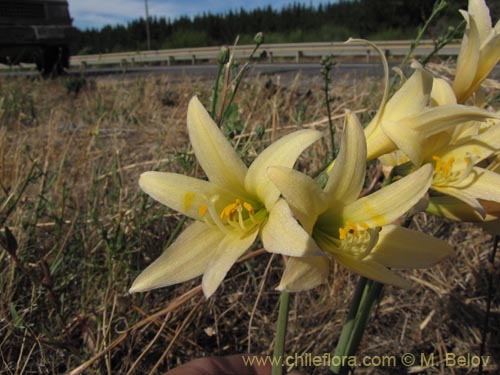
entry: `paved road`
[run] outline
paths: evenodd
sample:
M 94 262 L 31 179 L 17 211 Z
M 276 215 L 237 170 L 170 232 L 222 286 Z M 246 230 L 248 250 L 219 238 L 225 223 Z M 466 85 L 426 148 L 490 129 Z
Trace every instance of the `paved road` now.
M 90 69 L 88 72 L 92 75 L 111 75 L 115 74 L 140 75 L 166 75 L 181 79 L 187 76 L 192 77 L 213 79 L 217 72 L 217 65 L 184 65 L 182 66 L 161 66 L 129 68 L 125 71 L 119 68 L 97 69 Z M 252 75 L 279 75 L 285 79 L 289 77 L 293 78 L 299 72 L 304 76 L 310 77 L 319 76 L 321 65 L 318 63 L 301 63 L 299 64 L 291 63 L 285 64 L 256 64 L 252 65 L 249 73 Z M 351 74 L 355 76 L 363 76 L 367 75 L 374 76 L 383 75 L 381 64 L 354 64 L 350 63 L 338 65 L 335 69 L 335 74 Z
M 205 64 L 201 65 L 185 65 L 163 66 L 137 67 L 128 67 L 126 70 L 118 67 L 100 68 L 90 68 L 85 71 L 88 76 L 127 76 L 164 75 L 170 76 L 175 79 L 183 79 L 186 77 L 191 77 L 213 79 L 217 71 L 217 65 L 212 65 Z M 284 64 L 256 64 L 252 65 L 249 73 L 252 75 L 280 75 L 283 79 L 292 78 L 299 72 L 304 76 L 309 77 L 319 77 L 321 65 L 318 63 L 288 63 Z M 340 64 L 334 68 L 334 74 L 349 74 L 353 76 L 377 76 L 382 75 L 382 68 L 380 64 L 353 63 L 347 63 L 345 64 Z M 34 71 L 0 71 L 0 76 L 36 76 L 38 73 Z M 69 73 L 72 76 L 78 76 L 81 72 L 73 68 Z
M 125 76 L 129 77 L 153 75 L 166 75 L 176 80 L 186 79 L 184 77 L 191 77 L 211 79 L 215 77 L 217 70 L 217 65 L 202 64 L 198 65 L 151 66 L 147 67 L 129 67 L 125 70 L 119 67 L 99 68 L 91 68 L 85 71 L 88 76 Z M 272 76 L 279 75 L 285 81 L 292 79 L 300 72 L 305 77 L 319 77 L 321 65 L 318 63 L 284 63 L 266 64 L 253 64 L 250 71 L 250 75 L 267 75 Z M 354 79 L 368 76 L 375 77 L 383 76 L 382 64 L 378 63 L 339 63 L 333 70 L 333 75 L 343 76 L 347 75 Z M 34 71 L 27 71 L 23 72 L 15 71 L 11 72 L 7 71 L 1 71 L 0 76 L 36 76 L 38 73 Z M 488 78 L 500 79 L 500 65 L 497 65 Z M 72 76 L 77 76 L 82 73 L 78 69 L 73 69 L 68 73 Z M 393 66 L 398 66 L 398 64 L 393 64 Z

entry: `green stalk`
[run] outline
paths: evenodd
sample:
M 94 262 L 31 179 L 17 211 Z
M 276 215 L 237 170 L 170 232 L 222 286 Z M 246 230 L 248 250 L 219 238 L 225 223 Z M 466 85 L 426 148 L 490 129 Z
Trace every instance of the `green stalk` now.
M 289 305 L 289 293 L 283 290 L 280 295 L 280 304 L 277 323 L 275 342 L 273 355 L 272 368 L 272 375 L 282 375 L 283 371 L 283 356 L 284 352 L 285 342 L 287 328 Z
M 370 318 L 371 313 L 374 307 L 378 302 L 383 289 L 384 284 L 374 281 L 369 282 L 367 285 L 365 290 L 366 292 L 355 320 L 354 326 L 352 332 L 348 346 L 346 355 L 351 356 L 355 355 L 357 351 L 365 330 Z M 349 370 L 349 366 L 344 366 L 339 373 L 341 375 L 346 375 Z
M 400 66 L 403 67 L 408 61 L 413 54 L 414 50 L 420 45 L 425 33 L 430 25 L 442 10 L 446 8 L 447 4 L 445 0 L 441 0 L 434 5 L 434 6 L 431 14 L 423 26 L 419 28 L 418 33 L 415 39 L 411 44 L 409 53 L 405 57 L 402 62 Z
M 218 88 L 220 79 L 224 65 L 225 64 L 219 63 L 218 65 L 218 69 L 216 79 L 214 85 L 214 89 L 212 95 L 211 109 L 210 113 L 213 120 L 214 119 L 215 121 L 216 111 L 216 105 L 218 94 Z
M 346 320 L 343 326 L 340 338 L 334 352 L 334 358 L 342 357 L 346 355 L 350 339 L 354 325 L 356 316 L 365 290 L 365 286 L 368 279 L 362 276 L 361 276 L 357 284 L 351 303 Z M 338 374 L 340 370 L 340 366 L 331 365 L 330 370 L 333 374 Z
M 226 114 L 233 101 L 238 90 L 240 84 L 242 80 L 247 72 L 249 68 L 249 64 L 255 53 L 257 51 L 261 44 L 261 42 L 257 42 L 248 58 L 248 62 L 244 65 L 238 73 L 235 79 L 235 85 L 227 105 L 225 109 L 222 113 L 221 118 L 218 120 L 222 121 L 226 116 Z
M 348 317 L 342 331 L 341 338 L 335 352 L 335 357 L 344 358 L 355 355 L 359 346 L 370 317 L 373 308 L 379 300 L 383 288 L 383 284 L 378 282 L 361 277 L 358 283 L 351 306 Z M 331 366 L 330 373 L 337 375 L 346 375 L 350 369 L 346 361 L 340 360 L 338 366 Z M 344 366 L 340 365 L 345 362 Z

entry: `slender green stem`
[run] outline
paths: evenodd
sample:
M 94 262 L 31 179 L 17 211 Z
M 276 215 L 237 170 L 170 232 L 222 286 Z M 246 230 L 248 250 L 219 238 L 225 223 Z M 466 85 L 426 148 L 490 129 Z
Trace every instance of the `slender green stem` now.
M 324 90 L 327 113 L 329 127 L 329 131 L 331 147 L 331 154 L 332 160 L 334 160 L 336 155 L 335 146 L 335 128 L 331 118 L 331 110 L 330 103 L 328 77 L 327 79 L 326 77 L 325 82 Z
M 277 324 L 272 366 L 272 375 L 282 375 L 283 371 L 283 367 L 282 365 L 285 343 L 286 334 L 287 328 L 289 305 L 289 293 L 285 291 L 282 291 L 280 297 L 280 304 Z
M 323 88 L 325 99 L 326 108 L 329 127 L 329 131 L 331 147 L 331 157 L 333 161 L 336 156 L 335 141 L 335 128 L 333 122 L 331 118 L 331 108 L 330 104 L 331 100 L 329 93 L 330 87 L 330 74 L 332 69 L 335 64 L 331 56 L 327 56 L 322 59 L 321 62 L 322 67 L 320 72 L 323 77 L 323 81 L 324 83 Z
M 352 301 L 358 300 L 356 311 L 349 311 L 348 320 L 350 316 L 350 321 L 346 322 L 348 332 L 343 339 L 341 351 L 336 349 L 335 357 L 346 358 L 355 355 L 359 346 L 370 317 L 373 308 L 379 300 L 383 288 L 383 284 L 372 280 L 368 280 L 362 276 L 359 282 Z M 350 369 L 346 361 L 340 361 L 340 365 L 331 367 L 330 372 L 336 375 L 346 375 Z M 354 302 L 351 307 L 355 307 Z M 342 334 L 344 336 L 344 328 Z M 352 314 L 356 315 L 353 318 Z
M 357 284 L 346 320 L 343 326 L 340 338 L 334 352 L 335 359 L 346 355 L 346 351 L 352 332 L 356 315 L 357 315 L 360 303 L 364 294 L 366 284 L 368 279 L 362 276 L 361 276 Z M 329 370 L 334 374 L 338 374 L 340 369 L 340 365 L 332 365 Z
M 408 61 L 411 56 L 412 56 L 414 51 L 418 46 L 423 38 L 425 33 L 430 25 L 441 11 L 446 8 L 446 0 L 440 0 L 434 7 L 431 14 L 424 24 L 419 30 L 417 35 L 415 39 L 411 44 L 409 53 L 405 57 L 403 61 L 400 66 L 404 66 Z
M 231 105 L 238 90 L 240 84 L 242 80 L 247 72 L 249 68 L 249 64 L 255 53 L 258 49 L 260 47 L 261 43 L 257 43 L 248 58 L 248 62 L 242 67 L 235 79 L 235 85 L 227 105 L 223 113 L 222 114 L 220 121 L 225 117 L 228 110 Z
M 379 300 L 383 289 L 383 284 L 375 281 L 371 281 L 367 285 L 365 290 L 366 292 L 357 315 L 347 348 L 346 356 L 352 356 L 356 354 L 358 348 L 371 315 L 372 310 Z M 344 375 L 348 373 L 349 367 L 345 366 L 340 372 L 339 375 Z
M 210 113 L 212 118 L 215 120 L 216 111 L 216 107 L 218 94 L 218 88 L 220 79 L 224 65 L 225 64 L 219 63 L 218 65 L 218 69 L 216 79 L 214 85 L 214 89 L 212 94 L 211 109 Z

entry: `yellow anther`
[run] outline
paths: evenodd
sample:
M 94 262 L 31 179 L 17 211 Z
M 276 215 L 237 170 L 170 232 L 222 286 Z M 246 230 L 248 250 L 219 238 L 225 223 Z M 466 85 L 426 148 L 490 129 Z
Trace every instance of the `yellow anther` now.
M 347 221 L 345 227 L 343 228 L 339 228 L 339 239 L 344 240 L 347 238 L 347 233 L 352 234 L 355 238 L 359 237 L 359 233 L 357 228 L 357 224 L 349 221 Z M 364 229 L 366 225 L 366 229 L 368 228 L 366 224 L 362 223 L 365 225 L 360 224 L 360 227 L 361 225 Z
M 253 206 L 249 203 L 247 202 L 243 202 L 243 206 L 251 216 L 252 215 L 254 214 L 254 210 Z
M 226 218 L 229 218 L 229 220 L 233 220 L 235 215 L 237 214 L 240 209 L 241 211 L 241 201 L 238 199 L 236 199 L 235 203 L 232 203 L 223 208 L 223 209 L 220 214 L 220 219 L 223 220 Z
M 200 217 L 204 217 L 205 216 L 208 209 L 208 206 L 205 204 L 201 204 L 198 211 Z
M 450 158 L 445 162 L 441 157 L 437 156 L 433 156 L 432 159 L 436 162 L 435 166 L 434 171 L 436 174 L 441 173 L 443 177 L 447 178 L 449 174 L 455 160 L 454 156 Z
M 188 192 L 184 195 L 183 200 L 183 205 L 184 211 L 186 211 L 190 209 L 192 205 L 193 201 L 195 197 L 195 194 L 191 192 Z
M 346 222 L 346 225 L 349 229 L 349 233 L 353 234 L 356 237 L 358 237 L 358 232 L 356 223 L 350 222 Z
M 347 232 L 348 231 L 343 228 L 339 228 L 339 239 L 341 240 L 345 240 L 346 238 Z
M 361 229 L 367 230 L 369 229 L 368 225 L 366 223 L 362 222 L 358 224 L 363 228 Z
M 441 158 L 438 156 L 433 156 L 432 159 L 436 162 L 435 165 L 434 171 L 435 173 L 439 173 L 441 169 L 442 163 Z

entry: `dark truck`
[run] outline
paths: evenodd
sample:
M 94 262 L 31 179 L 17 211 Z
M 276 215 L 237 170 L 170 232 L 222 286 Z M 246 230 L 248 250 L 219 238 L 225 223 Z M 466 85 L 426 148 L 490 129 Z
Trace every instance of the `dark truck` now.
M 69 67 L 69 46 L 76 34 L 76 30 L 72 26 L 72 20 L 69 15 L 68 4 L 67 0 L 0 0 L 0 63 L 11 65 L 22 63 L 35 63 L 38 69 L 45 74 L 59 74 Z

